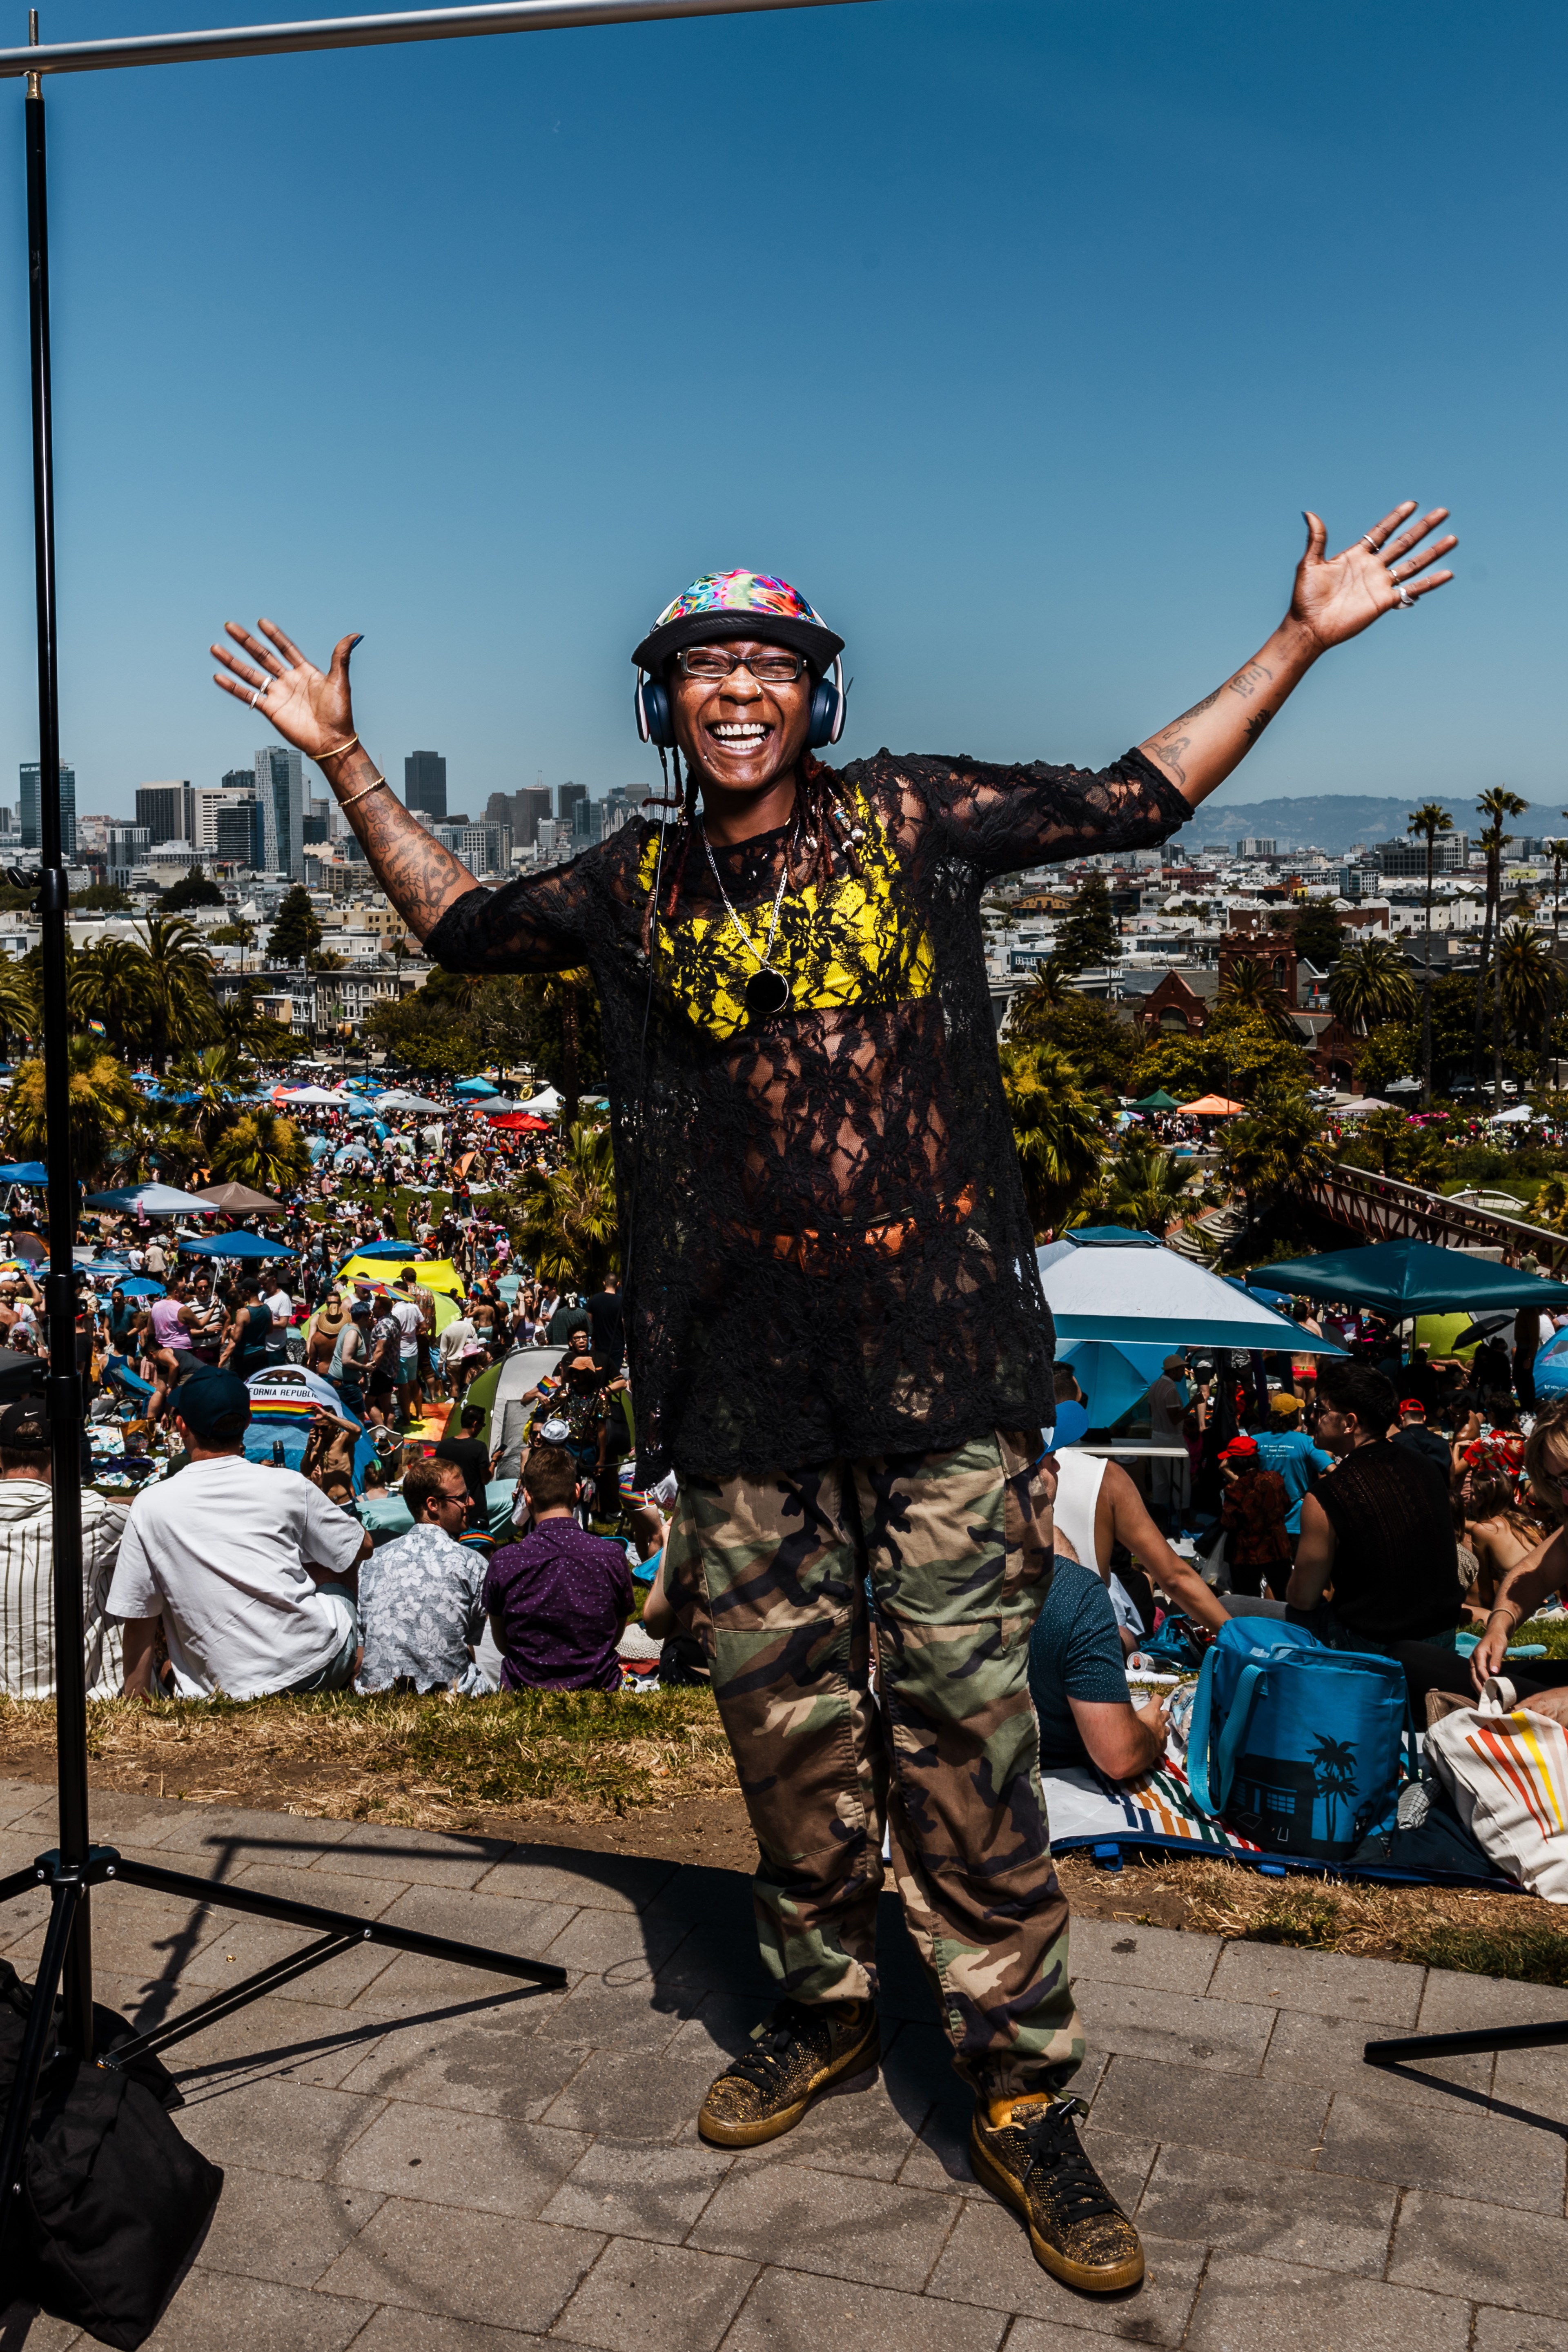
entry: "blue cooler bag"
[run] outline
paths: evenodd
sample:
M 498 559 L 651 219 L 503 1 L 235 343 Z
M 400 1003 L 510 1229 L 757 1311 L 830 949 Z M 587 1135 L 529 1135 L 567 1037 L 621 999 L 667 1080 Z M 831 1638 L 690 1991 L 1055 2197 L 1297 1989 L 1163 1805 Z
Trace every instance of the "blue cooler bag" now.
M 1188 1784 L 1198 1806 L 1268 1852 L 1330 1862 L 1346 1862 L 1363 1839 L 1393 1821 L 1405 1760 L 1402 1751 L 1409 1720 L 1406 1682 L 1398 1662 L 1379 1654 L 1337 1652 L 1287 1621 L 1239 1618 L 1226 1622 L 1205 1656 L 1193 1707 L 1186 1756 Z

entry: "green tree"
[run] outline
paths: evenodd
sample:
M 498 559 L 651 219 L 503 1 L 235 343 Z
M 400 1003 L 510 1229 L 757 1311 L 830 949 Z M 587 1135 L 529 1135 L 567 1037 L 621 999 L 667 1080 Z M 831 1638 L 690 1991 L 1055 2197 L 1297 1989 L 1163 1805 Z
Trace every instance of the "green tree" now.
M 131 940 L 106 938 L 71 958 L 68 978 L 68 1000 L 73 1022 L 83 1026 L 91 1022 L 100 1023 L 109 1041 L 122 1054 L 132 1054 L 145 1035 L 152 1010 L 153 975 L 145 950 Z
M 1260 1081 L 1247 1115 L 1228 1121 L 1221 1145 L 1221 1168 L 1228 1181 L 1244 1194 L 1249 1224 L 1262 1207 L 1270 1203 L 1302 1181 L 1309 1181 L 1327 1171 L 1331 1160 L 1319 1133 L 1319 1117 L 1300 1083 L 1292 1085 L 1272 1072 Z
M 197 908 L 222 907 L 225 903 L 224 891 L 205 873 L 200 862 L 192 865 L 182 878 L 163 892 L 158 902 L 158 912 L 166 915 L 177 915 Z
M 1391 1080 L 1416 1076 L 1423 1053 L 1423 1032 L 1411 1023 L 1384 1023 L 1372 1029 L 1356 1060 L 1356 1075 L 1365 1093 L 1377 1096 L 1384 1092 Z
M 161 1074 L 170 1055 L 216 1037 L 220 1026 L 212 992 L 213 961 L 199 932 L 184 918 L 153 915 L 140 927 L 147 965 L 144 1038 L 153 1068 Z
M 1103 876 L 1094 872 L 1082 880 L 1072 905 L 1058 933 L 1055 954 L 1065 971 L 1074 972 L 1111 963 L 1120 954 L 1120 940 L 1108 885 Z
M 79 1178 L 89 1182 L 104 1163 L 110 1138 L 138 1127 L 143 1117 L 142 1099 L 120 1060 L 95 1037 L 73 1036 L 68 1042 L 69 1119 L 73 1160 Z M 22 1064 L 5 1098 L 4 1119 L 6 1140 L 15 1158 L 43 1158 L 47 1145 L 43 1060 L 32 1059 Z
M 1330 971 L 1343 944 L 1344 931 L 1331 904 L 1325 900 L 1311 900 L 1307 902 L 1292 927 L 1294 942 L 1298 955 L 1321 971 Z
M 322 929 L 308 893 L 302 885 L 295 885 L 288 893 L 279 908 L 265 950 L 269 962 L 293 966 L 306 965 L 311 953 L 321 944 Z
M 303 1182 L 310 1171 L 310 1156 L 303 1138 L 295 1123 L 280 1113 L 259 1105 L 234 1118 L 218 1135 L 212 1151 L 212 1172 L 218 1181 L 235 1181 L 275 1196 Z
M 1421 804 L 1408 818 L 1406 833 L 1425 843 L 1426 868 L 1421 1064 L 1422 1100 L 1425 1106 L 1430 1102 L 1432 1072 L 1431 969 L 1431 922 L 1436 839 L 1454 831 L 1452 815 L 1438 803 L 1429 802 Z
M 1099 1179 L 1107 1144 L 1095 1098 L 1083 1088 L 1079 1072 L 1056 1045 L 1004 1044 L 1000 1050 L 1002 1074 L 1030 1216 L 1037 1239 L 1063 1226 L 1081 1197 L 1091 1190 Z
M 420 1076 L 468 1076 L 479 1070 L 483 1056 L 466 1016 L 438 990 L 428 984 L 403 998 L 384 1001 L 374 1006 L 364 1024 L 365 1034 L 402 1066 Z M 449 976 L 437 974 L 433 981 Z
M 1248 1013 L 1274 1036 L 1299 1043 L 1300 1039 L 1284 996 L 1258 959 L 1238 955 L 1220 985 L 1218 1002 L 1228 1008 Z
M 1549 1032 L 1552 1010 L 1554 969 L 1548 947 L 1528 920 L 1515 919 L 1503 925 L 1499 933 L 1496 952 L 1496 987 L 1510 1030 L 1518 1046 L 1541 1045 Z
M 206 935 L 210 944 L 239 947 L 241 950 L 240 969 L 243 972 L 245 953 L 255 946 L 258 934 L 254 924 L 245 918 L 237 918 L 233 920 L 213 928 Z
M 1191 1205 L 1187 1192 L 1191 1171 L 1174 1153 L 1149 1139 L 1141 1138 L 1128 1142 L 1118 1154 L 1110 1175 L 1107 1203 L 1114 1219 L 1131 1219 L 1139 1227 L 1163 1238 Z
M 24 962 L 9 957 L 0 957 L 0 1037 L 7 1046 L 13 1038 L 30 1041 L 40 1027 L 38 992 L 36 978 Z
M 295 1049 L 292 1029 L 259 1011 L 253 990 L 246 983 L 218 1009 L 220 1042 L 237 1055 L 268 1063 L 287 1059 Z
M 1057 990 L 1043 965 L 1037 968 L 1031 984 L 1016 997 L 1006 1034 L 1009 1043 L 1020 1045 L 1047 1044 L 1059 1049 L 1073 1065 L 1084 1085 L 1126 1092 L 1142 1045 L 1139 1033 L 1102 1001 L 1067 988 Z
M 1248 1007 L 1218 1001 L 1201 1035 L 1161 1035 L 1145 1045 L 1132 1071 L 1128 1089 L 1140 1097 L 1162 1087 L 1181 1102 L 1212 1092 L 1247 1101 L 1267 1076 L 1287 1087 L 1304 1090 L 1309 1081 L 1309 1066 L 1302 1047 L 1279 1036 Z
M 199 1101 L 185 1107 L 186 1121 L 204 1146 L 209 1143 L 232 1115 L 233 1097 L 255 1086 L 256 1069 L 234 1046 L 225 1044 L 185 1052 L 174 1062 L 169 1074 L 171 1085 L 178 1091 L 196 1093 Z
M 1342 949 L 1330 979 L 1330 1003 L 1335 1014 L 1356 1034 L 1364 1035 L 1376 1024 L 1411 1019 L 1416 1011 L 1416 994 L 1406 963 L 1391 940 L 1370 935 Z
M 1505 787 L 1495 787 L 1479 796 L 1477 813 L 1488 820 L 1480 836 L 1485 856 L 1486 890 L 1479 971 L 1474 1003 L 1471 1062 L 1471 1078 L 1479 1083 L 1484 1013 L 1494 928 L 1500 907 L 1502 848 L 1512 836 L 1504 831 L 1506 819 L 1524 814 L 1529 803 Z M 1494 1097 L 1500 1086 L 1501 1031 L 1501 995 L 1494 987 Z
M 1359 1168 L 1415 1184 L 1426 1184 L 1447 1166 L 1444 1147 L 1424 1128 L 1412 1122 L 1402 1110 L 1389 1108 L 1369 1113 L 1347 1123 L 1333 1153 L 1340 1164 Z
M 121 914 L 133 912 L 133 903 L 129 895 L 116 886 L 95 882 L 73 897 L 71 902 L 73 909 L 80 912 L 108 914 Z
M 577 1122 L 567 1130 L 562 1162 L 544 1181 L 523 1194 L 521 1240 L 523 1251 L 543 1278 L 554 1283 L 597 1289 L 607 1273 L 619 1269 L 618 1217 L 609 1128 Z

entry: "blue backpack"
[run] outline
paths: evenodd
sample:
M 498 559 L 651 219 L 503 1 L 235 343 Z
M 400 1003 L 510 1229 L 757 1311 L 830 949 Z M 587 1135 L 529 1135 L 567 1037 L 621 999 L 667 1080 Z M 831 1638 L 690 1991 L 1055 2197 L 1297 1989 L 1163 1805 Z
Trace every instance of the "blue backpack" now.
M 1241 1617 L 1228 1620 L 1205 1655 L 1192 1711 L 1186 1759 L 1189 1788 L 1203 1812 L 1225 1818 L 1239 1833 L 1267 1851 L 1333 1862 L 1347 1860 L 1364 1837 L 1392 1822 L 1403 1771 L 1402 1748 L 1409 1725 L 1407 1685 L 1398 1662 L 1380 1654 L 1337 1652 L 1289 1622 Z

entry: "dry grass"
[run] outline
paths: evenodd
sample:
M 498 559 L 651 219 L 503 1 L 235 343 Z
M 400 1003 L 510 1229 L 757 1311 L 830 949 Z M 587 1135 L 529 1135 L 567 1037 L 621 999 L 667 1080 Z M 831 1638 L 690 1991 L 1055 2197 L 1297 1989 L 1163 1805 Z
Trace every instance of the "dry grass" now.
M 733 1768 L 712 1699 L 706 1692 L 674 1690 L 632 1698 L 597 1693 L 504 1695 L 475 1698 L 329 1696 L 233 1702 L 95 1702 L 89 1707 L 89 1750 L 94 1786 L 431 1829 L 463 1830 L 498 1813 L 522 1816 L 547 1805 L 559 1818 L 590 1820 L 735 1787 Z M 0 1700 L 0 1769 L 35 1778 L 53 1768 L 53 1704 Z

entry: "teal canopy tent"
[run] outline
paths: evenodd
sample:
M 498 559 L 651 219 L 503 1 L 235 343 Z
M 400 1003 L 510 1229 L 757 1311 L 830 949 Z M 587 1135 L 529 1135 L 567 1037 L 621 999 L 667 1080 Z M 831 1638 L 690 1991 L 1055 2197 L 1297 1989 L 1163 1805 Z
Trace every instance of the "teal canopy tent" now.
M 1406 1239 L 1269 1264 L 1247 1278 L 1253 1288 L 1355 1303 L 1402 1318 L 1450 1310 L 1537 1307 L 1547 1310 L 1568 1307 L 1568 1284 L 1512 1269 L 1468 1252 Z

